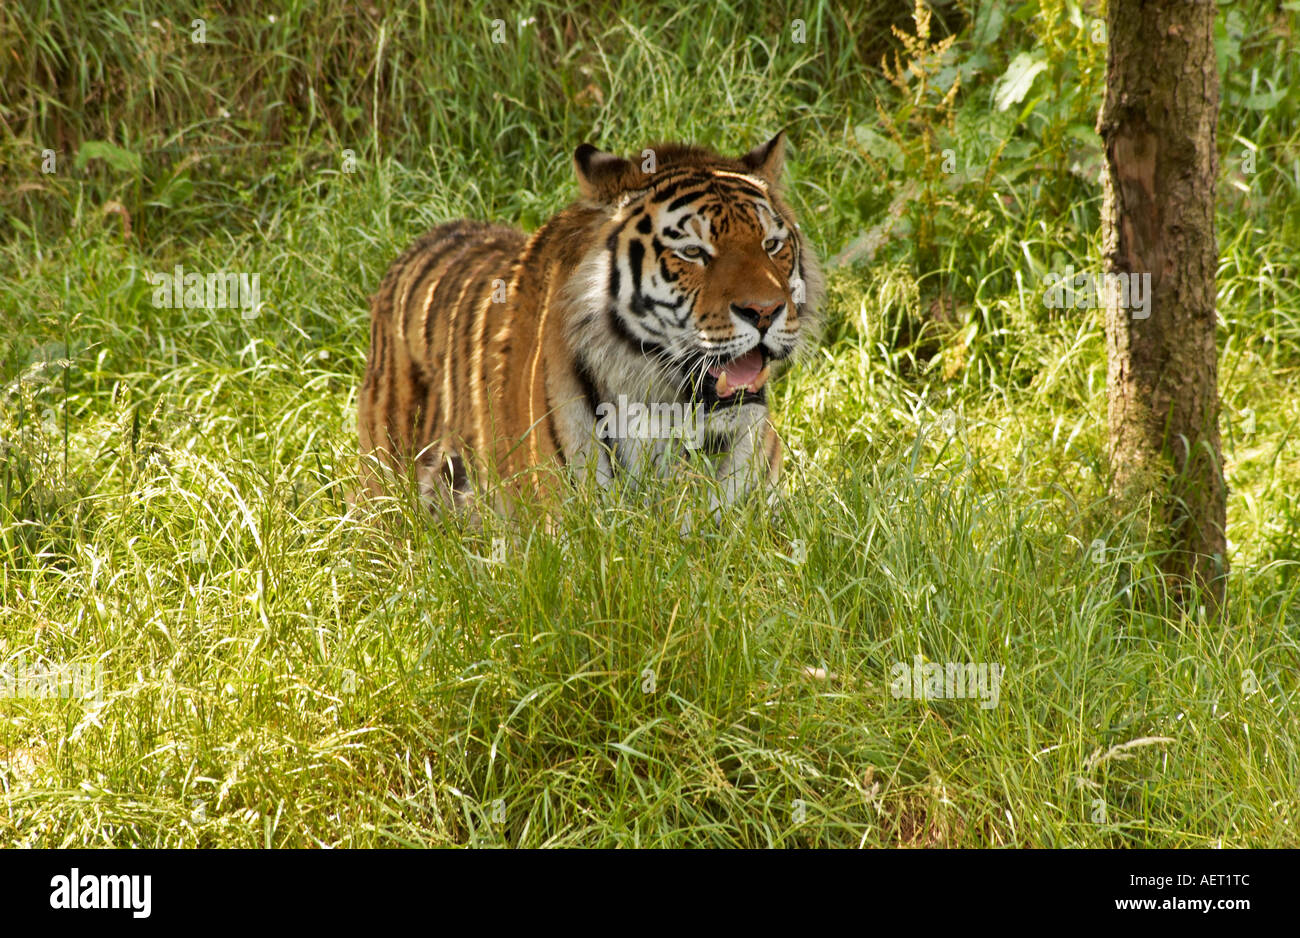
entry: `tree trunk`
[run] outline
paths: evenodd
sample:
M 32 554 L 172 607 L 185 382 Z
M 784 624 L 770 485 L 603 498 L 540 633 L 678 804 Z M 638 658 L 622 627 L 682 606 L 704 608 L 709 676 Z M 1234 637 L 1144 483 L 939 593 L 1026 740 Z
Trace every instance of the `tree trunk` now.
M 1103 219 L 1103 249 L 1108 275 L 1106 295 L 1109 433 L 1113 493 L 1124 510 L 1146 508 L 1155 546 L 1166 550 L 1162 567 L 1181 602 L 1191 586 L 1201 587 L 1206 605 L 1221 608 L 1226 571 L 1225 502 L 1218 417 L 1215 287 L 1217 256 L 1214 209 L 1217 172 L 1216 129 L 1219 106 L 1219 85 L 1213 38 L 1215 3 L 1204 0 L 1110 0 L 1107 16 L 1108 56 L 1105 99 L 1097 125 L 1106 149 Z M 1149 274 L 1148 304 L 1139 308 L 1131 288 L 1125 304 L 1122 285 L 1141 290 L 1144 274 Z

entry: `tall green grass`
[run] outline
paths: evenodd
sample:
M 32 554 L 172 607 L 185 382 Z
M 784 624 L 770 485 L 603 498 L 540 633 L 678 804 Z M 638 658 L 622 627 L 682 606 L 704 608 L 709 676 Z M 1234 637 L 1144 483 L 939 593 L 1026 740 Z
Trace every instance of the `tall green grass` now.
M 206 48 L 188 43 L 189 9 L 29 3 L 4 10 L 3 193 L 0 200 L 0 666 L 98 664 L 104 677 L 100 700 L 0 699 L 0 845 L 373 846 L 412 845 L 1297 846 L 1300 482 L 1295 101 L 1268 95 L 1300 80 L 1284 39 L 1295 12 L 1253 3 L 1224 16 L 1220 303 L 1231 575 L 1227 619 L 1211 624 L 1167 601 L 1138 518 L 1115 519 L 1105 501 L 1105 347 L 1097 312 L 1044 310 L 1039 278 L 1063 264 L 1098 265 L 1099 189 L 1081 170 L 1091 151 L 1053 136 L 1095 112 L 1096 53 L 1071 25 L 1071 4 L 1026 3 L 999 23 L 985 4 L 940 10 L 959 40 L 938 68 L 970 66 L 950 119 L 932 102 L 917 111 L 876 69 L 899 9 L 696 4 L 660 18 L 638 8 L 363 7 L 336 11 L 311 4 L 211 16 Z M 788 452 L 785 495 L 774 519 L 755 509 L 682 537 L 679 516 L 706 504 L 704 484 L 639 497 L 575 495 L 565 507 L 565 539 L 490 517 L 484 531 L 431 520 L 400 491 L 368 512 L 347 507 L 356 467 L 353 415 L 367 338 L 366 303 L 388 261 L 425 227 L 464 214 L 535 226 L 573 198 L 569 153 L 584 139 L 629 152 L 651 138 L 686 137 L 740 152 L 783 125 L 791 132 L 789 192 L 815 245 L 835 258 L 900 208 L 867 253 L 832 269 L 824 347 L 772 389 Z M 262 310 L 155 309 L 145 272 L 185 269 L 260 272 Z M 1005 666 L 998 704 L 894 697 L 891 667 L 923 660 Z M 1017 115 L 990 105 L 995 79 L 1019 52 L 1045 54 L 1051 85 L 1085 89 L 1068 102 L 1037 85 Z M 967 179 L 918 178 L 925 128 L 983 170 Z M 918 204 L 932 213 L 931 253 L 917 249 Z M 488 39 L 498 15 L 513 25 L 503 49 Z M 807 20 L 809 43 L 789 42 L 794 15 Z M 59 172 L 38 171 L 45 147 L 57 149 Z M 910 133 L 890 138 L 878 108 Z

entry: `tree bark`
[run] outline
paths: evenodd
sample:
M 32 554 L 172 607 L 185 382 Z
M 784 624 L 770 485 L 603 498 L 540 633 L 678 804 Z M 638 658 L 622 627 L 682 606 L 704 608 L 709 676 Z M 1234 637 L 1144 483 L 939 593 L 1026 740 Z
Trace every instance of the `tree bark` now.
M 1113 493 L 1123 511 L 1146 508 L 1152 545 L 1163 551 L 1162 568 L 1180 601 L 1187 601 L 1190 587 L 1200 587 L 1205 604 L 1221 609 L 1227 568 L 1225 530 L 1226 489 L 1223 478 L 1218 413 L 1215 289 L 1217 250 L 1214 213 L 1217 172 L 1216 127 L 1219 108 L 1219 84 L 1213 40 L 1215 4 L 1204 0 L 1109 0 L 1107 16 L 1108 56 L 1105 97 L 1097 127 L 1105 146 L 1103 249 L 1107 274 L 1151 275 L 1148 313 L 1122 304 L 1118 290 L 1107 290 L 1108 414 Z

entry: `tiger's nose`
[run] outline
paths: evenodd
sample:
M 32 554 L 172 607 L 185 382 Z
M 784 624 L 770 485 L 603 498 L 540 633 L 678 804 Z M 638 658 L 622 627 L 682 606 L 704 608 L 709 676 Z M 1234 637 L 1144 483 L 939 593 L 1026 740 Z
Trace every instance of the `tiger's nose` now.
M 773 321 L 780 313 L 784 309 L 785 303 L 780 301 L 766 305 L 759 302 L 750 301 L 742 304 L 732 303 L 732 311 L 742 320 L 756 327 L 760 333 L 765 333 Z

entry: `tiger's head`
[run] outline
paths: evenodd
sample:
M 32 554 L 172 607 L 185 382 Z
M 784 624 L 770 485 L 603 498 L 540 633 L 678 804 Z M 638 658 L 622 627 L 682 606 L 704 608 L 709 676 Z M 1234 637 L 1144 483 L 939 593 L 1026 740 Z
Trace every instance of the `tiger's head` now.
M 587 312 L 582 328 L 577 337 L 584 355 L 598 357 L 603 371 L 622 374 L 629 386 L 643 381 L 651 391 L 704 404 L 711 409 L 765 402 L 765 385 L 772 371 L 804 345 L 823 292 L 821 271 L 779 189 L 785 138 L 782 134 L 738 158 L 727 158 L 700 147 L 672 144 L 649 145 L 637 158 L 625 159 L 583 144 L 573 156 L 584 207 L 599 214 L 599 242 L 587 257 L 580 280 Z

